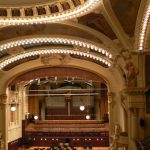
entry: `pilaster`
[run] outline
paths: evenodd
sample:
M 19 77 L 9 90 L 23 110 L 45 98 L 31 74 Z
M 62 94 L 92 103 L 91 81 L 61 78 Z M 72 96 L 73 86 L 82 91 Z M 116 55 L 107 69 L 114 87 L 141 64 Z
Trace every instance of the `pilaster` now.
M 7 118 L 6 120 L 7 116 L 7 110 L 6 112 L 7 103 L 7 98 L 6 94 L 1 94 L 0 97 L 0 119 L 1 125 L 0 126 L 1 140 L 0 138 L 2 145 L 1 146 L 1 150 L 7 150 L 8 149 L 7 144 Z
M 129 149 L 136 150 L 136 141 L 138 141 L 144 138 L 144 129 L 141 125 L 140 127 L 140 120 L 143 119 L 144 119 L 145 103 L 145 93 L 146 89 L 142 88 L 138 88 L 134 87 L 135 88 L 128 88 L 123 90 L 126 96 L 127 109 L 128 129 L 128 137 Z
M 113 93 L 109 92 L 108 95 L 108 105 L 109 119 L 109 130 L 111 136 L 113 133 L 114 128 L 113 115 Z

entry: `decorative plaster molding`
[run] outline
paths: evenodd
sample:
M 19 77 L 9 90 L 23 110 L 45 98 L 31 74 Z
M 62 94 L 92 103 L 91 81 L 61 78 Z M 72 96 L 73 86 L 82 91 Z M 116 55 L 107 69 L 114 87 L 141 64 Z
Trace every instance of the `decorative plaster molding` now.
M 72 0 L 64 0 L 60 1 L 54 1 L 47 3 L 42 4 L 40 5 L 15 7 L 9 6 L 11 7 L 4 7 L 0 6 L 1 14 L 2 14 L 0 17 L 0 24 L 3 25 L 23 25 L 34 24 L 51 23 L 58 22 L 66 20 L 75 18 L 86 14 L 92 11 L 97 7 L 99 6 L 101 0 L 78 0 L 78 3 L 75 4 Z M 69 8 L 64 8 L 64 5 L 67 3 L 69 6 Z
M 145 93 L 147 90 L 147 88 L 143 88 L 133 87 L 129 87 L 121 91 L 122 92 L 128 95 L 145 95 Z
M 41 62 L 46 65 L 53 65 L 53 61 L 57 61 L 58 64 L 61 65 L 66 64 L 71 60 L 71 56 L 69 55 L 54 54 L 52 55 L 44 55 L 39 58 L 41 58 Z M 54 63 L 56 66 L 56 62 Z
M 15 56 L 9 57 L 9 58 L 4 60 L 0 62 L 0 69 L 2 69 L 10 64 L 23 59 L 26 58 L 33 56 L 45 55 L 54 54 L 60 54 L 73 55 L 78 56 L 82 58 L 89 58 L 89 59 L 100 63 L 104 65 L 104 67 L 108 68 L 109 66 L 110 68 L 112 61 L 111 63 L 110 59 L 107 59 L 101 56 L 95 55 L 94 55 L 91 53 L 87 53 L 79 51 L 75 51 L 74 49 L 60 48 L 51 48 L 53 47 L 49 48 L 33 49 L 32 50 L 25 52 Z
M 137 85 L 137 76 L 139 72 L 138 68 L 134 65 L 135 64 L 129 61 L 126 65 L 125 68 L 127 72 L 126 75 L 126 82 L 128 87 L 136 87 Z

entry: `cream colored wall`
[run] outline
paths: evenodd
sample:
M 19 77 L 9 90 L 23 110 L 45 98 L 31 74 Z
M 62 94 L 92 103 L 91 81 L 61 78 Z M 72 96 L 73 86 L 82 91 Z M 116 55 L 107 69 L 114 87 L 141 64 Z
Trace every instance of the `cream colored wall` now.
M 6 119 L 8 132 L 6 132 L 7 143 L 8 142 L 9 142 L 13 141 L 22 137 L 22 121 L 25 117 L 25 112 L 27 112 L 27 101 L 25 95 L 24 97 L 25 93 L 24 95 L 25 90 L 23 86 L 23 85 L 20 84 L 19 87 L 16 88 L 19 89 L 15 91 L 11 91 L 11 90 L 7 88 L 7 100 L 8 104 L 6 105 L 7 109 L 6 111 L 7 117 Z M 15 112 L 11 112 L 10 108 L 11 106 L 12 100 L 15 101 L 16 108 L 17 108 Z M 11 118 L 11 113 L 14 113 L 14 120 L 9 119 Z

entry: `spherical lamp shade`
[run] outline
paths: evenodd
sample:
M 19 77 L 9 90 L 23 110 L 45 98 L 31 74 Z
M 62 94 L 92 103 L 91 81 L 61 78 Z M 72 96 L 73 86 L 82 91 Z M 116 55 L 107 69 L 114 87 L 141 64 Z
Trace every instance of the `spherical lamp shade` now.
M 85 106 L 81 105 L 80 108 L 81 111 L 84 111 L 85 110 Z
M 38 116 L 34 116 L 34 119 L 37 120 L 38 118 Z
M 86 115 L 86 119 L 89 120 L 90 119 L 90 115 Z
M 16 107 L 15 106 L 11 106 L 11 111 L 16 111 Z

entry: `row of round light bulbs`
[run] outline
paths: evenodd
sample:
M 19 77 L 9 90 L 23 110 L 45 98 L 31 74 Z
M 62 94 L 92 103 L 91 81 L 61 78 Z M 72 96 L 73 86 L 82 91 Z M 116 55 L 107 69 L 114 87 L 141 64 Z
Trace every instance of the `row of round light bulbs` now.
M 50 139 L 48 138 L 42 138 L 39 140 L 45 140 L 46 141 Z M 87 138 L 83 140 L 87 141 L 91 141 L 92 139 L 91 138 L 87 139 Z M 81 139 L 76 138 L 78 139 L 74 139 L 73 137 L 73 141 L 79 141 Z M 60 139 L 52 139 L 54 138 L 51 139 L 49 140 L 56 141 L 54 140 L 58 141 Z M 103 138 L 98 139 L 100 138 L 95 139 L 98 141 L 101 140 L 102 142 Z M 36 139 L 37 138 L 33 138 L 34 142 Z
M 150 1 L 149 4 L 148 4 L 145 12 L 144 15 L 142 23 L 141 31 L 139 41 L 139 48 L 137 49 L 142 50 L 143 50 L 144 47 L 145 35 L 147 29 L 148 23 L 150 16 Z
M 90 50 L 96 51 L 105 55 L 107 56 L 105 57 L 112 58 L 112 54 L 109 53 L 105 50 L 104 49 L 97 46 L 93 44 L 85 42 L 80 40 L 80 41 L 78 40 L 66 38 L 50 37 L 42 37 L 40 38 L 31 38 L 19 40 L 14 41 L 5 43 L 6 44 L 1 44 L 0 47 L 0 51 L 1 51 L 11 48 L 15 47 L 20 46 L 31 44 L 48 43 L 59 44 L 63 44 L 74 45 L 79 46 L 85 48 L 92 49 Z
M 11 18 L 1 18 L 0 21 L 0 25 L 23 25 L 34 24 L 51 23 L 62 21 L 78 17 L 86 13 L 87 13 L 99 5 L 100 0 L 88 0 L 88 1 L 81 5 L 71 10 L 69 10 L 59 13 L 55 13 L 47 16 L 43 16 L 28 18 L 24 17 L 14 18 L 15 17 Z
M 41 50 L 36 50 L 32 51 L 17 55 L 7 59 L 0 62 L 0 69 L 2 69 L 8 65 L 16 61 L 32 56 L 42 55 L 51 54 L 69 54 L 76 55 L 84 57 L 87 57 L 100 62 L 108 66 L 109 68 L 111 65 L 111 63 L 104 59 L 100 57 L 96 56 L 95 55 L 83 52 L 77 51 L 70 49 L 66 50 L 62 49 L 43 49 Z

